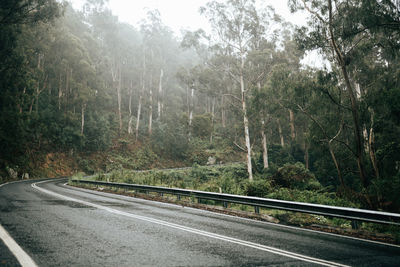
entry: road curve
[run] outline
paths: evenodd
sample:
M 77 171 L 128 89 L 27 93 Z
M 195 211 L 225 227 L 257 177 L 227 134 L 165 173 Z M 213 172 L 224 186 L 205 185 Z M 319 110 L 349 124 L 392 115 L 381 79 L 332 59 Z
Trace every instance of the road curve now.
M 400 261 L 400 247 L 334 235 L 228 216 L 190 208 L 75 188 L 65 185 L 67 179 L 53 179 L 40 181 L 26 181 L 8 184 L 0 187 L 0 223 L 9 234 L 34 261 L 39 266 L 236 266 L 270 266 L 274 265 L 293 266 L 397 266 Z M 0 265 L 12 266 L 18 265 L 17 261 L 1 240 L 0 242 Z

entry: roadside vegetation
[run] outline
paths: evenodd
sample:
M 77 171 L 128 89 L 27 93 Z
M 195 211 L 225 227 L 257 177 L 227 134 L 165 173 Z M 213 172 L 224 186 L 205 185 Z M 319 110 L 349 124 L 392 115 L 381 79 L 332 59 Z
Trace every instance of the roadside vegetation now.
M 344 196 L 340 196 L 330 187 L 323 187 L 311 172 L 305 168 L 303 163 L 298 162 L 294 163 L 287 163 L 280 167 L 274 167 L 265 172 L 255 172 L 254 181 L 248 181 L 246 163 L 231 163 L 222 165 L 202 166 L 195 164 L 191 167 L 172 169 L 159 169 L 139 171 L 120 169 L 107 173 L 98 173 L 87 178 L 84 173 L 75 174 L 71 179 L 79 179 L 147 185 L 215 192 L 251 196 L 301 202 L 348 207 L 359 208 L 363 205 L 358 199 L 349 199 Z M 135 191 L 135 196 L 209 209 L 230 214 L 298 226 L 340 234 L 344 234 L 387 242 L 400 243 L 400 231 L 399 227 L 360 222 L 355 223 L 348 220 L 315 215 L 260 208 L 260 215 L 254 214 L 254 207 L 237 204 L 229 204 L 227 209 L 220 209 L 221 204 L 211 200 L 204 200 L 197 202 L 193 199 L 184 200 L 173 197 L 161 197 L 157 193 L 153 196 Z M 110 191 L 127 195 L 123 190 Z M 108 189 L 101 186 L 101 190 Z M 92 186 L 88 188 L 97 188 Z

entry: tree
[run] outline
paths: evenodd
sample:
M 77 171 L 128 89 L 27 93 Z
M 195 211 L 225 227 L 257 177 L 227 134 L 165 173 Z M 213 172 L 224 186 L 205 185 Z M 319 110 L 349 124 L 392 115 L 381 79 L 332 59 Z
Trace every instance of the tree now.
M 240 87 L 240 95 L 243 119 L 244 132 L 247 155 L 247 166 L 249 179 L 253 180 L 252 164 L 251 159 L 251 150 L 247 101 L 247 93 L 249 89 L 246 79 L 246 60 L 248 53 L 251 48 L 251 43 L 254 38 L 257 37 L 259 32 L 263 31 L 262 20 L 257 11 L 254 2 L 250 0 L 230 0 L 225 4 L 214 1 L 207 3 L 206 7 L 200 9 L 201 13 L 207 16 L 214 30 L 218 36 L 218 43 L 229 51 L 234 64 L 234 69 L 230 70 L 231 77 L 236 80 Z
M 1 63 L 0 70 L 0 111 L 2 115 L 0 121 L 0 149 L 1 153 L 0 160 L 0 166 L 4 167 L 9 164 L 14 164 L 26 168 L 29 157 L 28 146 L 32 140 L 41 140 L 40 130 L 31 123 L 35 122 L 39 114 L 29 114 L 33 116 L 27 116 L 25 112 L 27 105 L 32 112 L 35 104 L 35 110 L 39 113 L 39 95 L 49 88 L 49 76 L 43 72 L 43 52 L 46 48 L 43 42 L 35 46 L 28 37 L 30 35 L 36 39 L 35 33 L 44 33 L 42 29 L 47 27 L 46 23 L 52 21 L 63 13 L 63 5 L 56 1 L 31 0 L 27 1 L 10 1 L 6 0 L 0 2 L 0 59 Z M 35 135 L 30 134 L 35 131 Z
M 352 18 L 350 17 L 353 12 L 356 5 L 350 1 L 335 1 L 333 6 L 332 0 L 324 1 L 313 1 L 312 6 L 310 1 L 304 0 L 299 1 L 291 1 L 292 10 L 305 9 L 312 15 L 313 22 L 310 34 L 306 34 L 307 28 L 302 28 L 300 34 L 311 37 L 301 42 L 311 47 L 325 48 L 329 46 L 329 50 L 325 50 L 324 52 L 333 54 L 335 62 L 341 71 L 343 80 L 345 84 L 351 104 L 351 108 L 353 119 L 354 131 L 354 135 L 356 150 L 357 163 L 359 171 L 360 179 L 364 187 L 368 186 L 364 163 L 364 147 L 362 137 L 362 131 L 360 123 L 359 110 L 359 104 L 357 99 L 355 90 L 350 79 L 348 67 L 351 59 L 350 54 L 354 49 L 357 49 L 358 44 L 363 38 L 363 31 L 359 34 L 354 34 L 354 29 L 343 27 L 343 25 L 353 27 L 349 24 Z M 348 39 L 349 34 L 354 36 Z
M 61 15 L 63 10 L 62 7 L 63 7 L 58 1 L 54 0 L 3 0 L 0 4 L 0 24 L 3 27 L 7 25 L 26 24 L 33 24 L 38 22 L 42 22 L 46 23 Z
M 352 119 L 353 132 L 352 136 L 353 142 L 347 147 L 353 154 L 356 160 L 360 183 L 365 191 L 379 182 L 381 174 L 377 153 L 379 149 L 375 141 L 376 119 L 376 113 L 373 106 L 369 101 L 377 96 L 382 88 L 390 91 L 393 85 L 376 87 L 377 78 L 371 78 L 383 69 L 389 70 L 394 66 L 392 62 L 398 57 L 399 45 L 399 30 L 400 20 L 398 8 L 393 1 L 379 1 L 373 0 L 361 1 L 309 1 L 305 0 L 297 1 L 293 0 L 289 2 L 293 10 L 305 9 L 311 14 L 310 29 L 304 27 L 298 30 L 298 42 L 306 49 L 319 48 L 333 64 L 333 71 L 340 73 L 339 85 L 337 88 L 348 95 L 348 100 L 345 104 L 346 108 L 348 103 Z M 374 206 L 373 201 L 368 195 L 364 195 L 370 206 Z M 366 155 L 370 155 L 368 163 Z M 393 81 L 398 82 L 397 77 Z

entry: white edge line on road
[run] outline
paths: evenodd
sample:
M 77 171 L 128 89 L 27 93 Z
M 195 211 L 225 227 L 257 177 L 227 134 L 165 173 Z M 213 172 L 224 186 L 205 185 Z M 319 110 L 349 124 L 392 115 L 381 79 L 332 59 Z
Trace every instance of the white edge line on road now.
M 69 187 L 75 190 L 79 190 L 81 191 L 99 195 L 99 196 L 103 196 L 109 194 L 115 197 L 120 198 L 127 200 L 138 199 L 144 202 L 155 202 L 159 203 L 163 205 L 178 207 L 201 212 L 213 214 L 214 215 L 223 216 L 239 220 L 252 221 L 250 222 L 257 223 L 271 225 L 271 226 L 285 228 L 294 230 L 298 231 L 302 231 L 321 234 L 331 236 L 348 239 L 359 241 L 386 246 L 400 248 L 400 245 L 393 244 L 377 241 L 349 236 L 332 233 L 310 229 L 293 226 L 280 224 L 264 221 L 255 220 L 247 218 L 232 215 L 221 213 L 195 208 L 180 205 L 176 204 L 140 198 L 135 198 L 127 196 L 115 194 L 88 189 L 70 186 L 68 182 L 63 184 L 63 186 Z
M 3 227 L 4 226 L 0 225 L 0 237 L 21 265 L 21 266 L 26 267 L 37 267 L 36 263 L 31 258 L 16 242 Z M 0 187 L 11 183 L 12 182 L 9 183 L 1 184 Z
M 264 251 L 269 252 L 273 254 L 279 255 L 303 261 L 317 264 L 325 266 L 339 266 L 343 267 L 348 265 L 339 264 L 338 263 L 320 259 L 307 256 L 287 251 L 255 243 L 234 238 L 200 230 L 160 220 L 142 216 L 129 213 L 104 206 L 81 200 L 59 194 L 37 186 L 37 184 L 43 183 L 49 181 L 40 181 L 42 182 L 32 183 L 32 187 L 42 192 L 56 197 L 90 206 L 116 214 L 152 223 L 169 227 L 180 230 L 216 239 Z
M 0 225 L 0 237 L 21 265 L 21 266 L 26 267 L 34 267 L 38 266 L 36 264 L 32 259 L 16 242 L 8 233 L 3 227 L 4 226 Z

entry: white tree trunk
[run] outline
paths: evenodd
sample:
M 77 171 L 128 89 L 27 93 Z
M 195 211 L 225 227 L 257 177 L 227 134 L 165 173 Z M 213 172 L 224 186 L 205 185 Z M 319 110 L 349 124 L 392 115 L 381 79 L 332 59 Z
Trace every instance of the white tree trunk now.
M 85 117 L 85 113 L 86 103 L 82 103 L 81 110 L 81 135 L 83 135 L 84 131 Z
M 262 125 L 261 134 L 262 138 L 263 156 L 263 163 L 264 169 L 270 168 L 269 167 L 268 153 L 267 146 L 267 140 L 264 128 L 265 124 L 265 120 L 263 118 L 262 120 Z
M 151 135 L 152 133 L 152 125 L 153 109 L 153 93 L 150 85 L 149 98 L 149 117 L 148 134 Z
M 265 121 L 264 112 L 265 111 L 261 110 L 261 135 L 262 139 L 263 157 L 263 165 L 264 169 L 267 169 L 269 166 L 268 155 L 267 144 L 267 140 L 265 132 Z M 261 83 L 259 80 L 257 83 L 258 91 L 261 92 Z
M 139 98 L 138 108 L 137 113 L 137 117 L 135 133 L 136 133 L 136 141 L 138 140 L 139 132 L 140 119 L 141 113 L 142 99 L 142 95 L 140 95 Z
M 119 133 L 123 132 L 122 131 L 122 122 L 121 105 L 121 89 L 122 79 L 121 70 L 119 67 L 118 73 L 119 77 L 118 78 L 117 95 L 118 104 L 118 108 L 119 126 Z
M 224 105 L 225 107 L 225 100 L 223 95 L 222 94 L 221 105 L 221 117 L 222 127 L 225 128 L 226 126 L 225 108 Z
M 130 116 L 128 124 L 128 134 L 131 135 L 133 131 L 132 128 L 132 126 L 133 116 Z
M 137 142 L 138 141 L 139 131 L 140 119 L 141 113 L 142 99 L 142 95 L 145 91 L 145 86 L 146 68 L 146 55 L 144 50 L 143 52 L 143 64 L 142 83 L 142 90 L 139 94 L 139 100 L 137 114 L 137 118 L 135 131 L 136 137 L 135 137 Z
M 186 85 L 186 100 L 187 110 L 187 114 L 189 117 L 190 109 L 190 102 L 189 97 L 190 99 L 189 92 L 189 87 L 190 86 Z
M 151 70 L 150 69 L 149 86 L 149 116 L 148 131 L 149 137 L 152 133 L 152 129 L 153 111 L 153 74 Z M 153 62 L 154 54 L 153 55 L 153 50 L 150 50 L 151 54 L 151 62 Z
M 245 140 L 247 151 L 247 165 L 249 177 L 249 180 L 253 180 L 252 166 L 251 157 L 251 148 L 249 130 L 249 124 L 247 116 L 247 111 L 245 94 L 244 77 L 244 73 L 243 75 L 244 69 L 244 55 L 245 54 L 241 53 L 241 62 L 240 77 L 241 95 L 242 107 L 244 126 Z
M 277 120 L 278 130 L 280 138 L 281 147 L 284 147 L 285 146 L 284 137 L 282 131 L 281 122 L 280 124 L 280 119 L 278 118 Z
M 194 103 L 194 88 L 191 89 L 190 105 L 189 120 L 189 126 L 193 125 L 192 124 L 193 117 Z
M 158 99 L 158 115 L 157 120 L 160 120 L 161 119 L 162 107 L 162 83 L 163 73 L 163 69 L 161 69 L 160 74 L 159 84 Z

